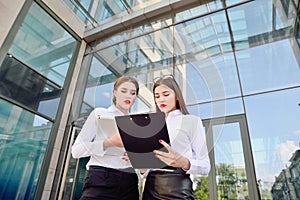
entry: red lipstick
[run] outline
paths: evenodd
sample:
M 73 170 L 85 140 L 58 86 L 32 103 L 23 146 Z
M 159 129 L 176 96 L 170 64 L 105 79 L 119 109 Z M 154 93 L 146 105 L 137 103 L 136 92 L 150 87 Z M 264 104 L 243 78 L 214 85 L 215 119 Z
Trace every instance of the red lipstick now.
M 168 105 L 164 104 L 160 104 L 161 109 L 162 108 L 164 108 Z
M 132 102 L 129 100 L 125 100 L 125 102 L 124 100 L 125 104 L 130 104 Z

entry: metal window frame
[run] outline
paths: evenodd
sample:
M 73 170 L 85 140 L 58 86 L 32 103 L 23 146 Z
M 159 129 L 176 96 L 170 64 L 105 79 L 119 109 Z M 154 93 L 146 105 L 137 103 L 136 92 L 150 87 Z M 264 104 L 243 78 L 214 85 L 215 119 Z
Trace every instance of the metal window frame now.
M 215 125 L 225 124 L 232 123 L 239 123 L 240 127 L 241 139 L 243 149 L 245 164 L 245 168 L 247 176 L 248 189 L 249 195 L 249 199 L 261 199 L 259 192 L 255 170 L 250 137 L 246 117 L 245 113 L 240 115 L 236 115 L 217 118 L 203 120 L 203 124 L 206 129 L 206 136 L 207 141 L 208 149 L 212 149 L 210 150 L 209 155 L 211 162 L 211 170 L 208 177 L 209 180 L 210 198 L 212 200 L 218 199 L 217 190 L 217 186 L 215 177 L 216 177 L 214 153 L 213 143 L 214 145 L 212 127 Z

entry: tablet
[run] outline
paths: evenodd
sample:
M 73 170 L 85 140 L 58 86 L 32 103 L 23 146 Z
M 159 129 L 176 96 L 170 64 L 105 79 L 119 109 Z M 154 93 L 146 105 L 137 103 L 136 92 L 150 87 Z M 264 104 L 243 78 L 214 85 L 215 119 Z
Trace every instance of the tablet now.
M 172 167 L 167 165 L 154 156 L 153 150 L 158 150 L 167 152 L 166 148 L 161 144 L 159 142 L 159 138 L 170 144 L 170 141 L 166 124 L 165 117 L 164 113 L 159 113 L 137 114 L 132 115 L 118 116 L 115 117 L 116 123 L 122 140 L 133 168 L 142 169 L 175 169 Z
M 97 124 L 98 134 L 104 134 L 107 138 L 113 135 L 114 134 L 118 133 L 118 130 L 115 119 L 113 116 L 104 116 L 98 115 L 97 118 Z

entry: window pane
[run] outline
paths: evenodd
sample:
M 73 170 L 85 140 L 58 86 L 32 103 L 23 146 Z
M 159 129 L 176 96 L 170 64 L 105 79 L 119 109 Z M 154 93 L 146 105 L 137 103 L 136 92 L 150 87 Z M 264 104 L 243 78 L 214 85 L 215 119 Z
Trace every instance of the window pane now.
M 166 28 L 147 35 L 133 39 L 128 42 L 128 49 L 126 49 L 128 55 L 127 58 L 127 68 L 137 68 L 135 67 L 152 69 L 153 68 L 162 68 L 166 66 L 170 66 L 173 62 L 172 57 L 173 59 L 173 53 L 172 55 L 173 49 L 172 44 L 173 40 L 169 37 L 172 35 L 172 28 Z
M 271 199 L 271 189 L 276 183 L 276 178 L 280 175 L 283 170 L 289 170 L 290 160 L 294 152 L 299 149 L 300 122 L 299 124 L 300 114 L 299 100 L 300 94 L 300 88 L 287 90 L 265 94 L 250 96 L 245 98 L 245 104 L 252 147 L 257 178 L 262 199 Z M 280 188 L 281 191 L 284 191 L 284 188 Z
M 53 19 L 34 2 L 18 32 L 12 46 L 8 52 L 20 60 L 37 71 L 38 72 L 51 79 L 61 86 L 63 86 L 70 62 L 76 46 L 76 40 Z
M 110 71 L 106 68 L 104 64 L 94 57 L 93 57 L 87 82 L 87 85 L 85 91 L 83 104 L 81 112 L 81 114 L 86 115 L 90 113 L 95 107 L 107 107 L 111 105 L 112 101 L 113 82 L 116 78 L 116 75 L 115 75 Z
M 212 1 L 203 5 L 199 6 L 193 8 L 176 14 L 175 18 L 175 22 L 179 22 L 185 20 L 201 15 L 205 15 L 206 14 L 214 11 L 218 9 L 222 9 L 223 7 L 222 1 L 220 0 L 215 0 L 213 1 Z
M 226 6 L 230 6 L 244 2 L 249 1 L 247 0 L 226 0 L 225 3 L 226 1 Z
M 111 71 L 101 62 L 97 58 L 93 57 L 91 66 L 89 74 L 88 81 L 85 91 L 84 100 L 81 111 L 81 115 L 85 116 L 89 114 L 95 107 L 108 107 L 112 104 L 113 92 L 113 88 L 114 82 L 118 76 Z M 137 99 L 131 110 L 132 113 L 141 110 L 149 110 L 148 106 L 141 100 Z M 142 88 L 140 84 L 140 92 Z M 139 78 L 136 79 L 139 80 Z
M 287 4 L 289 7 L 286 14 L 282 6 L 282 2 L 287 2 L 286 0 L 273 2 L 273 0 L 255 0 L 236 7 L 234 7 L 228 10 L 229 17 L 232 30 L 236 49 L 242 49 L 272 42 L 282 39 L 291 37 L 293 33 L 293 26 L 295 22 L 296 12 L 295 7 L 291 1 Z
M 234 99 L 230 99 L 223 101 L 218 101 L 207 103 L 189 106 L 188 107 L 189 110 L 191 114 L 198 115 L 203 119 L 208 119 L 222 117 L 233 115 L 242 114 L 244 113 L 242 98 L 234 98 Z
M 57 111 L 60 98 L 61 90 L 62 90 L 59 86 L 48 80 L 22 63 L 11 56 L 6 56 L 6 57 L 0 68 L 0 94 L 17 102 L 33 110 L 37 111 L 54 119 Z
M 40 174 L 41 166 L 43 162 L 46 149 L 52 124 L 48 121 L 40 117 L 0 99 L 0 153 L 1 157 L 0 168 L 0 199 L 34 199 L 34 194 L 36 189 L 38 178 Z
M 225 12 L 221 11 L 216 13 L 179 24 L 175 26 L 174 34 L 175 42 L 174 48 L 174 52 L 183 59 L 186 59 L 190 61 L 193 61 L 198 58 L 207 58 L 207 57 L 221 54 L 225 52 L 232 52 L 231 41 L 228 26 L 226 19 Z
M 187 93 L 189 95 L 186 101 L 188 105 L 189 104 L 206 102 L 234 97 L 241 96 L 238 79 L 236 67 L 234 60 L 233 54 L 229 53 L 231 54 L 227 54 L 211 57 L 209 59 L 205 59 L 189 63 L 186 64 L 186 81 L 188 86 L 187 89 Z
M 243 93 L 244 95 L 260 92 L 288 87 L 296 86 L 300 85 L 300 69 L 296 59 L 295 55 L 291 46 L 290 40 L 282 40 L 276 42 L 256 47 L 241 51 L 236 52 L 242 87 Z
M 248 197 L 248 185 L 244 155 L 241 138 L 241 134 L 240 127 L 238 121 L 233 123 L 227 123 L 220 125 L 213 125 L 212 129 L 214 141 L 214 151 L 216 170 L 216 181 L 217 185 L 218 199 L 244 199 Z

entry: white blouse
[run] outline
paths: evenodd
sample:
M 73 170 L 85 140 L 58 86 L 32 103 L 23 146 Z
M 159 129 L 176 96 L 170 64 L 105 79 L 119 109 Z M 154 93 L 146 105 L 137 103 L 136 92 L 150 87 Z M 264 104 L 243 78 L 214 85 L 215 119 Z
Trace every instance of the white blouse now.
M 88 162 L 86 166 L 87 170 L 92 165 L 97 166 L 101 166 L 118 169 L 122 169 L 132 167 L 130 163 L 127 162 L 122 159 L 124 155 L 125 149 L 117 147 L 110 147 L 105 150 L 103 148 L 103 141 L 108 138 L 105 133 L 101 133 L 100 130 L 97 130 L 97 115 L 104 116 L 119 116 L 124 114 L 113 105 L 108 108 L 95 108 L 90 114 L 84 124 L 72 147 L 71 153 L 74 158 L 79 158 L 86 157 L 90 156 L 90 160 Z
M 167 119 L 166 117 L 166 122 L 169 134 L 171 146 L 175 151 L 188 158 L 191 164 L 190 168 L 186 173 L 192 174 L 207 175 L 210 170 L 210 162 L 208 154 L 208 151 L 206 143 L 206 137 L 202 121 L 199 116 L 191 115 L 183 115 L 180 110 L 176 110 L 169 113 Z

